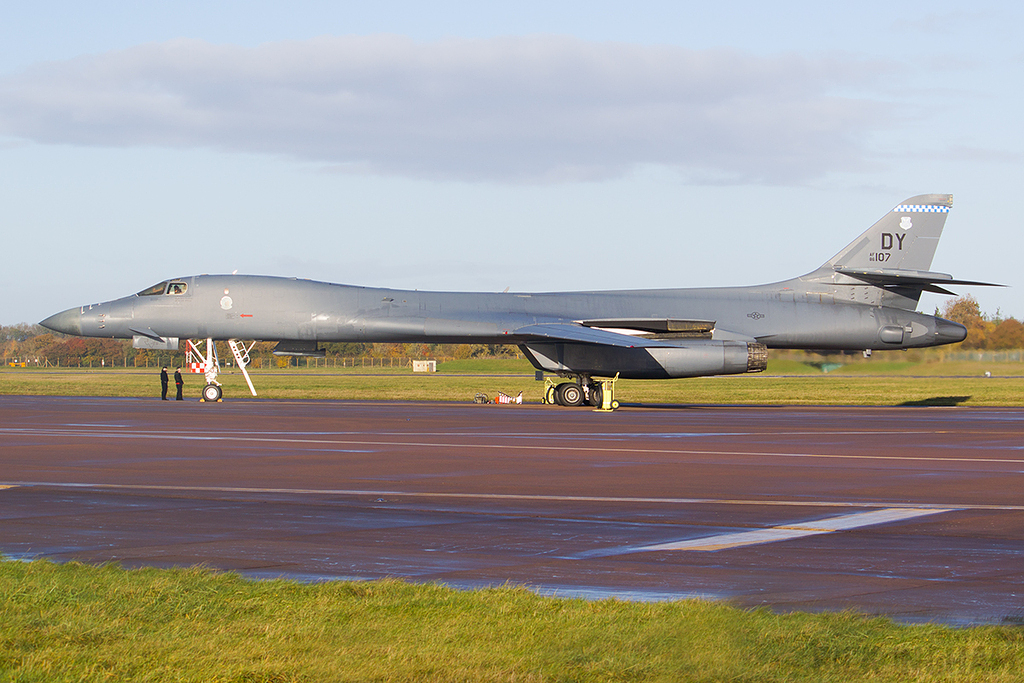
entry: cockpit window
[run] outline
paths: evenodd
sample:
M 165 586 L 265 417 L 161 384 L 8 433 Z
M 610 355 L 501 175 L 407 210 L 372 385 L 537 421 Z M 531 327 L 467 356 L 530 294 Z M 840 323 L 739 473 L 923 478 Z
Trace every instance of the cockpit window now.
M 150 296 L 166 294 L 169 295 L 179 295 L 184 294 L 187 290 L 188 286 L 186 282 L 178 281 L 165 281 L 137 293 L 137 296 Z
M 169 281 L 165 281 L 158 284 L 137 293 L 137 296 L 148 296 L 159 295 L 163 294 Z

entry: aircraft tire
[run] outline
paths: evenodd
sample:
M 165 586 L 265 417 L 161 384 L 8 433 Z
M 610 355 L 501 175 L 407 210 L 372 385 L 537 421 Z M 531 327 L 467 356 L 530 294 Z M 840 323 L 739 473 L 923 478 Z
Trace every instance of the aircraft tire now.
M 589 404 L 594 407 L 601 407 L 603 396 L 603 390 L 600 384 L 592 384 L 590 390 L 590 397 Z
M 557 394 L 556 387 L 552 385 L 547 387 L 545 391 L 544 395 L 542 399 L 542 403 L 547 404 L 554 404 L 558 403 L 557 398 Z
M 574 382 L 566 382 L 559 385 L 556 392 L 556 397 L 561 405 L 572 407 L 582 406 L 584 399 L 584 395 L 581 387 Z
M 220 400 L 222 396 L 222 390 L 220 386 L 213 384 L 207 384 L 202 391 L 202 396 L 205 402 L 216 402 Z

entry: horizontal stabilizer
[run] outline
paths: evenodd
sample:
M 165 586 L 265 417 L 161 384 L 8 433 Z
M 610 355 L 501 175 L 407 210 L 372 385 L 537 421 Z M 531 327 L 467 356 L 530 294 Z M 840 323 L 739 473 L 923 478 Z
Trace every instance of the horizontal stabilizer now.
M 551 340 L 593 344 L 628 348 L 651 347 L 670 347 L 675 345 L 668 341 L 637 337 L 571 323 L 540 323 L 517 328 L 512 332 L 516 335 Z
M 942 273 L 926 271 L 895 269 L 857 269 L 835 266 L 835 272 L 881 287 L 900 287 L 916 289 L 937 293 L 953 295 L 954 293 L 944 289 L 943 285 L 992 286 L 1002 287 L 1006 285 L 976 281 L 954 279 L 951 275 Z

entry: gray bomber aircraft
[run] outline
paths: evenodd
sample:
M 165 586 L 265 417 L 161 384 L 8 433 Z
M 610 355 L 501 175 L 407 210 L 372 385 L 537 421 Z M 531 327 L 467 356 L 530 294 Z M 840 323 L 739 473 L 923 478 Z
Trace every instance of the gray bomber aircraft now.
M 907 198 L 824 265 L 800 277 L 766 285 L 740 287 L 545 293 L 480 293 L 412 291 L 343 285 L 293 278 L 245 275 L 200 275 L 167 280 L 125 298 L 68 309 L 41 322 L 42 326 L 70 335 L 133 339 L 137 348 L 178 350 L 179 339 L 185 339 L 194 371 L 206 373 L 203 400 L 220 401 L 216 340 L 226 341 L 255 396 L 246 368 L 250 346 L 237 340 L 276 341 L 279 355 L 323 355 L 319 342 L 396 342 L 517 344 L 536 369 L 568 379 L 546 386 L 545 403 L 614 407 L 613 382 L 594 378 L 676 378 L 764 371 L 769 348 L 850 351 L 917 348 L 959 342 L 967 336 L 962 325 L 915 311 L 922 291 L 952 294 L 946 286 L 990 284 L 953 279 L 950 275 L 928 271 L 952 201 L 952 195 L 932 194 Z M 192 339 L 207 339 L 203 353 Z

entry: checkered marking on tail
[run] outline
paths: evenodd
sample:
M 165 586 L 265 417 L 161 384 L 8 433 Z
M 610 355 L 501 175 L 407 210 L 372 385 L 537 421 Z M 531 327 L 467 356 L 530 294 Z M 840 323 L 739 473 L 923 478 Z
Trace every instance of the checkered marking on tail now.
M 910 205 L 904 204 L 896 207 L 893 211 L 896 212 L 923 212 L 948 213 L 950 209 L 950 206 L 934 205 Z

